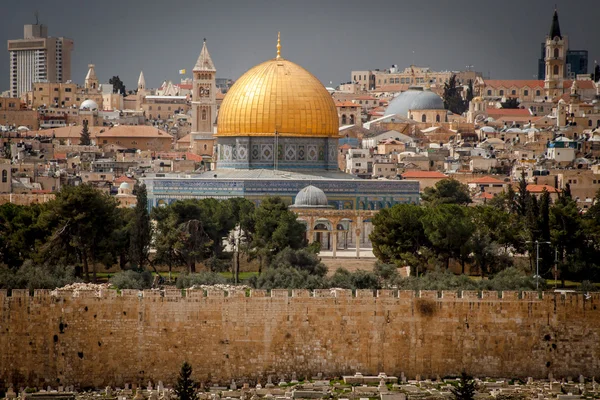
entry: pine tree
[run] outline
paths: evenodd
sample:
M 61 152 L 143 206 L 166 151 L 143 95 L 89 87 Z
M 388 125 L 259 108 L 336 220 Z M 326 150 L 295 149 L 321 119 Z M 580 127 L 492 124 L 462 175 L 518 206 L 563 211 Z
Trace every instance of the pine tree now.
M 140 185 L 136 183 L 134 190 L 136 194 L 137 203 L 134 212 L 132 221 L 130 227 L 130 243 L 129 254 L 132 267 L 140 271 L 144 270 L 148 257 L 151 239 L 151 231 L 150 218 L 147 206 L 147 190 L 144 184 Z
M 475 395 L 476 389 L 476 385 L 473 379 L 469 376 L 463 371 L 459 382 L 457 387 L 450 389 L 453 395 L 455 400 L 473 400 Z
M 195 382 L 191 378 L 192 371 L 192 367 L 187 361 L 182 364 L 178 379 L 176 384 L 174 390 L 179 400 L 197 400 L 197 395 L 195 389 Z
M 456 75 L 452 75 L 448 82 L 444 84 L 444 88 L 443 99 L 445 108 L 449 110 L 455 114 L 461 114 L 467 110 L 467 103 L 463 99 L 457 85 Z
M 83 120 L 83 127 L 81 133 L 80 140 L 80 144 L 83 145 L 87 146 L 91 144 L 90 132 L 89 131 L 88 124 L 87 120 Z

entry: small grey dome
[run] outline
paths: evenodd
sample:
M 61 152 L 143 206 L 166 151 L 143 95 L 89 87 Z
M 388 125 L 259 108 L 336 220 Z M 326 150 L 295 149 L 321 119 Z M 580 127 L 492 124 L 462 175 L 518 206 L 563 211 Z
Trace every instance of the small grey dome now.
M 407 117 L 409 110 L 440 110 L 444 109 L 444 104 L 442 98 L 432 91 L 413 88 L 410 89 L 400 94 L 391 101 L 388 106 L 385 113 L 386 115 L 395 114 Z
M 321 207 L 328 207 L 328 203 L 327 198 L 323 190 L 311 185 L 309 185 L 300 190 L 296 196 L 295 201 L 293 207 L 314 208 Z

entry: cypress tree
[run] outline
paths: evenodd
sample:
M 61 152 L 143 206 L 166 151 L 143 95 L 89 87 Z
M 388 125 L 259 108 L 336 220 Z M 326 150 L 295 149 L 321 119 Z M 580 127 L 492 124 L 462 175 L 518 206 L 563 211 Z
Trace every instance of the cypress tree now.
M 197 400 L 197 395 L 195 389 L 195 382 L 191 378 L 192 371 L 192 367 L 187 361 L 182 364 L 180 372 L 174 390 L 179 400 Z
M 87 120 L 83 120 L 83 127 L 81 133 L 80 140 L 80 144 L 83 145 L 87 146 L 91 144 L 90 132 L 89 131 L 88 124 Z
M 134 210 L 134 213 L 130 228 L 130 249 L 129 249 L 131 264 L 137 270 L 143 270 L 148 259 L 151 237 L 151 229 L 149 213 L 147 207 L 147 190 L 144 184 L 140 185 L 136 183 L 134 190 L 136 194 L 137 203 Z

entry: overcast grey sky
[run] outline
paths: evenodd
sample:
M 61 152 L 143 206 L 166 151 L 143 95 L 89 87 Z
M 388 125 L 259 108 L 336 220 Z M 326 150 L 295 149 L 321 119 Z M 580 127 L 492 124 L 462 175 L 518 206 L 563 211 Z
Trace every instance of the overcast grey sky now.
M 540 44 L 548 33 L 555 2 L 558 6 L 562 34 L 568 35 L 571 49 L 588 49 L 591 69 L 596 59 L 600 61 L 600 1 L 596 0 L 410 0 L 189 0 L 154 1 L 122 0 L 83 1 L 22 0 L 6 2 L 0 36 L 3 41 L 22 37 L 24 24 L 35 22 L 34 11 L 38 9 L 41 23 L 48 24 L 50 36 L 64 36 L 74 39 L 73 80 L 82 84 L 89 62 L 95 63 L 98 78 L 105 83 L 112 75 L 119 75 L 129 89 L 136 87 L 139 71 L 143 69 L 148 87 L 155 87 L 165 80 L 179 81 L 179 69 L 191 71 L 205 38 L 219 77 L 237 78 L 252 66 L 275 56 L 277 30 L 282 34 L 282 55 L 306 68 L 326 84 L 350 80 L 350 70 L 384 68 L 396 63 L 401 69 L 413 64 L 431 67 L 435 70 L 459 70 L 470 64 L 477 70 L 498 79 L 532 79 L 537 72 Z M 0 90 L 8 89 L 8 52 L 4 50 L 5 62 L 0 62 Z

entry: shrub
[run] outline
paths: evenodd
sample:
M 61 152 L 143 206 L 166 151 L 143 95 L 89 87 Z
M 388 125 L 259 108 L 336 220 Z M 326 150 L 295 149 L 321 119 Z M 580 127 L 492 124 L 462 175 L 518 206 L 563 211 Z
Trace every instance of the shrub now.
M 305 249 L 300 249 L 296 250 L 288 247 L 283 250 L 276 255 L 271 263 L 271 268 L 276 269 L 284 267 L 289 267 L 294 268 L 300 271 L 305 271 L 311 275 L 316 275 L 323 278 L 327 272 L 327 267 L 323 264 L 315 253 Z
M 262 289 L 276 289 L 280 288 L 295 289 L 311 289 L 326 288 L 326 279 L 317 275 L 311 275 L 307 270 L 300 270 L 287 265 L 275 268 L 269 268 L 262 273 L 256 280 L 252 280 L 252 284 L 257 288 Z
M 381 285 L 380 281 L 378 277 L 375 273 L 361 270 L 358 270 L 351 274 L 353 287 L 356 289 L 381 289 Z
M 38 289 L 53 289 L 67 285 L 78 281 L 75 275 L 75 268 L 71 266 L 55 265 L 40 265 L 34 264 L 31 260 L 27 260 L 20 268 L 15 271 L 8 268 L 0 266 L 0 289 L 27 289 L 31 290 Z
M 329 280 L 329 286 L 333 288 L 353 289 L 352 273 L 347 270 L 343 268 L 338 268 Z
M 379 277 L 385 281 L 392 282 L 398 278 L 398 273 L 396 264 L 387 264 L 379 262 L 376 262 L 374 269 L 374 273 Z
M 112 276 L 109 281 L 111 284 L 119 289 L 136 289 L 140 290 L 147 289 L 152 287 L 153 279 L 152 274 L 148 271 L 139 272 L 131 270 L 127 270 L 116 273 Z
M 512 267 L 501 271 L 488 280 L 481 282 L 481 288 L 484 290 L 495 290 L 499 291 L 506 290 L 536 290 L 536 284 L 535 279 L 531 276 L 527 275 L 522 271 L 514 267 Z M 542 279 L 540 282 L 540 288 L 543 289 L 546 281 Z
M 177 278 L 176 283 L 176 287 L 180 289 L 188 288 L 197 285 L 209 285 L 224 284 L 228 283 L 227 279 L 217 273 L 213 272 L 198 272 L 200 273 L 180 274 Z

